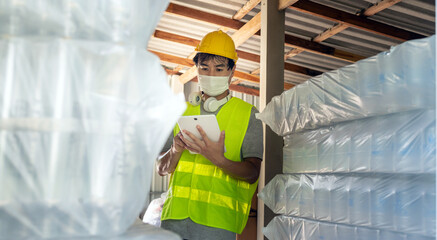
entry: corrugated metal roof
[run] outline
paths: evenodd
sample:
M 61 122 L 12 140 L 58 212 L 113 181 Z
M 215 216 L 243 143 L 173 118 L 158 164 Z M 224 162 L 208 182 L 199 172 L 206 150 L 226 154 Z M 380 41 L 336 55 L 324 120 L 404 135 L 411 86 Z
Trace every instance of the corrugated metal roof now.
M 435 34 L 435 0 L 403 0 L 387 9 L 386 9 L 368 18 L 375 20 L 394 26 L 414 32 L 428 36 L 434 34 Z M 354 14 L 369 6 L 371 4 L 378 2 L 378 0 L 312 0 L 315 2 L 345 11 Z
M 230 18 L 248 1 L 244 0 L 219 0 L 221 1 L 213 0 L 173 0 L 170 2 L 177 4 L 203 11 L 217 15 L 225 17 Z
M 370 19 L 403 29 L 427 36 L 435 34 L 435 2 L 430 0 L 404 0 L 370 17 Z M 372 56 L 402 42 L 401 40 L 396 39 L 355 28 L 348 28 L 327 39 L 319 44 L 365 57 Z M 286 8 L 285 33 L 309 41 L 324 31 L 334 26 L 336 22 L 310 14 L 293 9 Z M 167 13 L 164 14 L 156 28 L 159 30 L 199 40 L 208 32 L 216 30 L 221 26 Z M 234 14 L 248 1 L 245 0 L 223 0 L 219 1 L 209 0 L 173 0 L 171 3 L 202 11 L 231 19 Z M 322 72 L 333 70 L 350 64 L 352 62 L 310 52 L 303 52 L 285 61 L 289 63 Z M 194 51 L 194 47 L 152 37 L 148 45 L 148 49 L 186 58 Z M 378 0 L 313 0 L 311 1 L 355 15 Z M 260 55 L 260 36 L 254 35 L 237 49 Z M 260 67 L 259 63 L 239 58 L 237 65 L 237 70 L 250 73 Z M 306 80 L 310 77 L 285 70 L 285 81 L 297 84 Z M 247 22 L 260 11 L 260 4 L 253 9 L 240 21 Z M 173 68 L 176 64 L 163 63 L 168 67 Z M 292 50 L 290 46 L 285 46 L 285 52 Z M 231 35 L 236 31 L 231 29 L 227 33 Z

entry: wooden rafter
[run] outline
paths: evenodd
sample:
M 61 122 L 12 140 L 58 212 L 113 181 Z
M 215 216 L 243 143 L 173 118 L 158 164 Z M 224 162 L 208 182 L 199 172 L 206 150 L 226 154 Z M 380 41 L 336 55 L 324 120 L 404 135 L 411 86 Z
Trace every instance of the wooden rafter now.
M 299 0 L 280 0 L 278 5 L 278 9 L 281 10 L 282 10 L 288 7 L 298 1 Z
M 259 90 L 254 88 L 243 86 L 233 82 L 229 87 L 230 90 L 233 91 L 242 93 L 255 96 L 259 96 Z M 190 81 L 194 82 L 198 82 L 197 76 Z
M 179 81 L 184 84 L 188 82 L 193 79 L 193 78 L 197 76 L 197 67 L 195 66 L 193 66 L 185 72 L 179 77 Z
M 175 71 L 179 72 L 185 67 L 183 65 L 179 65 L 177 66 L 172 70 Z
M 196 47 L 200 42 L 199 40 L 183 36 L 167 32 L 159 30 L 155 30 L 154 34 L 153 35 L 154 37 L 169 41 L 191 46 L 194 47 Z
M 236 80 L 234 80 L 230 83 L 233 84 L 238 84 L 244 81 L 241 80 L 239 79 Z
M 349 26 L 343 23 L 337 23 L 332 27 L 328 29 L 314 38 L 313 39 L 314 42 L 321 42 L 327 39 L 344 30 L 348 28 Z
M 166 68 L 165 70 L 168 75 L 180 75 L 182 74 L 178 71 L 180 70 L 175 70 L 169 69 Z
M 259 4 L 261 0 L 248 0 L 241 9 L 237 11 L 237 12 L 232 18 L 236 20 L 240 20 L 241 19 L 255 7 Z
M 304 51 L 303 49 L 295 48 L 291 50 L 284 55 L 284 60 L 285 60 L 294 56 L 295 56 Z
M 327 46 L 311 41 L 304 40 L 294 36 L 290 35 L 285 35 L 285 45 L 295 48 L 302 49 L 309 52 L 326 56 L 331 57 L 345 61 L 352 62 L 352 63 L 365 58 L 365 57 L 354 54 Z
M 259 96 L 259 90 L 254 88 L 243 86 L 241 84 L 240 86 L 238 81 L 236 81 L 232 83 L 231 84 L 229 87 L 230 90 L 255 96 Z M 289 83 L 284 83 L 284 90 L 288 90 L 294 87 L 296 85 Z M 197 77 L 196 77 L 191 80 L 194 82 L 198 82 L 198 81 Z
M 156 51 L 150 50 L 150 51 L 159 57 L 161 61 L 166 62 L 168 62 L 188 67 L 196 69 L 194 65 L 194 63 L 191 59 L 185 58 L 180 57 L 164 53 Z M 259 83 L 259 77 L 254 75 L 239 71 L 235 71 L 234 76 L 235 78 L 254 83 Z M 194 71 L 195 75 L 197 75 L 197 71 Z
M 196 55 L 196 51 L 194 51 L 186 58 L 190 59 L 194 59 L 195 55 Z
M 412 32 L 382 23 L 369 19 L 364 16 L 358 16 L 333 8 L 320 4 L 307 0 L 301 0 L 288 7 L 300 12 L 302 12 L 326 19 L 332 21 L 345 24 L 351 27 L 357 28 L 383 36 L 403 41 L 425 37 L 425 36 Z
M 180 57 L 169 54 L 164 53 L 152 50 L 148 50 L 152 53 L 156 55 L 160 58 L 161 61 L 166 62 L 177 64 L 183 66 L 190 67 L 194 65 L 193 61 L 187 58 Z
M 400 2 L 402 0 L 382 0 L 379 2 L 377 2 L 365 10 L 364 11 L 362 14 L 362 15 L 367 16 L 371 16 L 385 9 L 394 5 L 395 4 Z
M 168 14 L 172 14 L 185 17 L 190 18 L 216 25 L 220 27 L 221 26 L 227 27 L 234 30 L 239 30 L 245 23 L 235 20 L 209 13 L 186 7 L 171 3 L 170 3 L 168 7 L 165 12 Z M 358 60 L 363 59 L 364 57 L 354 54 L 338 50 L 334 48 L 326 46 L 310 41 L 285 34 L 285 41 L 286 45 L 296 48 L 300 48 L 304 50 L 319 54 L 350 62 L 354 62 Z M 255 35 L 260 35 L 259 31 Z
M 257 69 L 252 71 L 251 74 L 255 75 L 259 75 L 260 73 L 260 68 Z
M 233 91 L 239 92 L 255 96 L 259 96 L 259 90 L 257 89 L 246 87 L 236 84 L 231 84 L 229 87 L 230 90 Z
M 234 74 L 234 78 L 241 79 L 241 80 L 250 82 L 259 84 L 260 80 L 259 81 L 259 76 L 254 75 L 247 73 L 239 71 L 235 71 Z
M 287 90 L 292 88 L 296 85 L 289 83 L 284 83 L 284 89 Z
M 175 34 L 159 30 L 155 30 L 154 37 L 169 41 L 175 42 L 190 46 L 195 47 L 200 43 L 200 40 L 195 39 Z M 261 60 L 260 59 L 259 55 L 253 54 L 248 52 L 237 50 L 237 54 L 239 58 L 255 62 L 259 62 Z
M 231 29 L 237 30 L 241 28 L 245 23 L 239 21 L 213 14 L 198 10 L 172 3 L 170 3 L 165 11 L 166 13 L 175 15 L 182 16 L 204 22 L 207 22 L 218 26 L 222 26 L 227 27 Z
M 363 10 L 359 15 L 370 16 L 375 14 L 397 3 L 401 1 L 402 0 L 383 0 L 374 4 L 368 8 Z M 314 38 L 313 41 L 317 42 L 321 42 L 348 28 L 349 26 L 348 24 L 342 23 L 337 23 L 332 27 L 328 29 Z
M 299 48 L 294 48 L 288 52 L 284 55 L 284 62 L 287 63 L 286 60 L 289 58 L 291 58 L 301 53 L 302 52 L 304 52 L 304 50 Z
M 261 26 L 261 12 L 257 14 L 248 22 L 231 36 L 234 41 L 236 47 L 241 45 L 257 32 L 260 30 Z
M 158 30 L 155 30 L 154 37 L 169 41 L 171 41 L 191 46 L 195 47 L 201 41 L 194 39 L 167 32 Z M 293 64 L 289 63 L 284 63 L 284 69 L 289 71 L 311 76 L 316 76 L 322 73 L 316 70 L 310 69 Z M 239 58 L 259 63 L 260 61 L 260 57 L 259 55 L 243 51 L 237 50 L 237 54 Z
M 150 50 L 150 52 L 151 52 L 158 56 L 161 60 L 161 61 L 168 62 L 189 67 L 194 65 L 194 61 L 193 63 L 192 60 L 172 55 L 156 51 Z M 234 78 L 244 81 L 255 83 L 259 83 L 260 82 L 259 77 L 254 75 L 239 71 L 235 71 L 234 76 Z M 287 83 L 284 84 L 284 89 L 288 89 L 295 85 Z M 196 76 L 189 80 L 196 79 L 197 79 L 197 76 Z M 196 69 L 194 66 L 194 72 Z M 193 69 L 193 68 L 190 68 L 190 70 Z

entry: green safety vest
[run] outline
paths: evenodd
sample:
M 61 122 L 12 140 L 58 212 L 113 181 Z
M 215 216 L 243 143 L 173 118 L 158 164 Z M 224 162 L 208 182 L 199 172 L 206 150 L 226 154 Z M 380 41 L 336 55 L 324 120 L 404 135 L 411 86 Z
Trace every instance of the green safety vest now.
M 196 223 L 212 227 L 224 229 L 237 233 L 241 233 L 246 225 L 251 204 L 251 200 L 255 191 L 258 182 L 251 184 L 241 180 L 238 180 L 225 173 L 200 154 L 190 154 L 186 149 L 182 154 L 177 166 L 170 179 L 168 195 L 163 207 L 161 220 L 174 219 L 182 219 L 189 218 Z M 240 153 L 244 137 L 248 127 L 252 107 L 253 106 L 237 98 L 231 98 L 220 110 L 217 115 L 217 119 L 221 131 L 225 130 L 226 135 L 225 140 L 226 151 L 224 155 L 227 159 L 238 162 L 242 161 Z M 192 115 L 200 115 L 200 106 L 194 107 L 188 104 L 187 109 L 184 114 L 185 116 Z M 177 125 L 174 130 L 174 136 L 180 131 Z

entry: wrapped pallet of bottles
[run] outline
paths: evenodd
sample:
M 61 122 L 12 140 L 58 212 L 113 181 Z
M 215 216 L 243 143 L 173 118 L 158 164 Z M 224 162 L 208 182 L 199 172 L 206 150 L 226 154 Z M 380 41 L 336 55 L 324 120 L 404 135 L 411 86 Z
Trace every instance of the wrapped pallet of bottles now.
M 263 230 L 268 239 L 310 240 L 361 239 L 390 240 L 430 240 L 436 238 L 436 133 L 435 36 L 427 38 L 406 42 L 378 55 L 328 73 L 313 78 L 274 98 L 258 116 L 263 121 L 279 135 L 284 137 L 283 160 L 283 172 L 268 183 L 258 196 L 278 215 Z
M 144 49 L 169 1 L 137 0 L 37 0 L 0 0 L 0 210 L 0 239 L 115 239 L 120 240 L 137 239 L 180 239 L 175 234 L 149 226 L 133 225 L 147 200 L 155 160 L 174 124 L 185 108 L 184 97 L 173 95 L 168 85 L 166 74 L 160 64 L 159 58 Z

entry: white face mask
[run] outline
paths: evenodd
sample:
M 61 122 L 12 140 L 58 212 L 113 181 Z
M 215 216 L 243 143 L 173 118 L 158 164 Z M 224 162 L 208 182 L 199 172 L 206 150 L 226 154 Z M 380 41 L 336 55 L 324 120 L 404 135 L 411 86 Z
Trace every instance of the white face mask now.
M 202 75 L 198 75 L 198 78 L 201 91 L 210 96 L 217 96 L 229 89 L 229 76 L 214 76 Z

